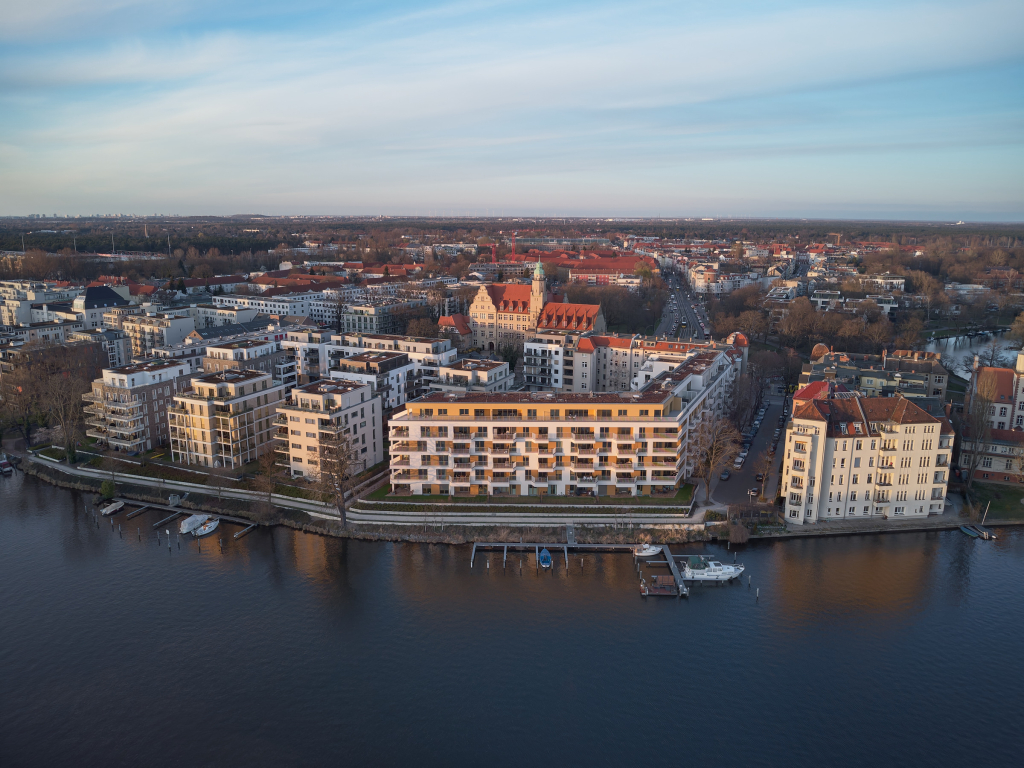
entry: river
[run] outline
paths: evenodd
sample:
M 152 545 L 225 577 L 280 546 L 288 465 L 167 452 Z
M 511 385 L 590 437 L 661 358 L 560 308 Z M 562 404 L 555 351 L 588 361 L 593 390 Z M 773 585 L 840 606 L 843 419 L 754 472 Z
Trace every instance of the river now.
M 784 541 L 747 546 L 739 555 L 754 583 L 694 589 L 690 599 L 640 598 L 632 558 L 624 555 L 593 555 L 537 574 L 529 561 L 520 576 L 517 555 L 503 574 L 499 555 L 480 556 L 470 570 L 468 547 L 350 542 L 279 529 L 260 529 L 235 542 L 228 524 L 202 545 L 155 540 L 150 512 L 122 523 L 121 535 L 103 518 L 97 525 L 84 497 L 18 474 L 0 483 L 0 764 L 14 766 L 520 765 L 535 762 L 574 766 L 654 764 L 831 766 L 894 765 L 1011 765 L 1019 759 L 1024 683 L 1020 654 L 1024 622 L 1024 531 L 1003 529 L 995 542 L 975 541 L 955 532 Z M 688 549 L 733 558 L 722 546 L 692 545 Z

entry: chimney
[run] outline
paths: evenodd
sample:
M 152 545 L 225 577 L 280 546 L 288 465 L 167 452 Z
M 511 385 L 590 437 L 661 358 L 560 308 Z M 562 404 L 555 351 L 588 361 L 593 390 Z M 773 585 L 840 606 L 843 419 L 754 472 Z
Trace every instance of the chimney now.
M 882 356 L 882 361 L 883 369 L 884 369 L 886 365 L 887 355 L 887 351 L 884 347 L 883 349 Z

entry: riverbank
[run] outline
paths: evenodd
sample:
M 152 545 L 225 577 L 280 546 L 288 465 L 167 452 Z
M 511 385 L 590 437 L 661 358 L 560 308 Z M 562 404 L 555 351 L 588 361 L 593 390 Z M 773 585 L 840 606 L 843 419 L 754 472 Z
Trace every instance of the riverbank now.
M 191 511 L 236 516 L 264 526 L 278 525 L 313 534 L 345 539 L 461 545 L 473 542 L 507 541 L 518 537 L 555 544 L 566 542 L 566 525 L 573 525 L 580 543 L 628 544 L 642 539 L 665 545 L 728 540 L 729 526 L 723 523 L 707 524 L 671 514 L 615 512 L 563 515 L 529 515 L 540 518 L 533 524 L 526 515 L 508 515 L 492 512 L 487 517 L 477 514 L 466 516 L 450 510 L 437 509 L 420 513 L 398 512 L 388 516 L 367 516 L 357 500 L 348 511 L 349 517 L 368 519 L 350 520 L 345 528 L 336 516 L 275 505 L 254 505 L 251 500 L 219 497 L 201 486 L 189 489 L 180 507 Z M 917 521 L 891 521 L 883 526 L 871 521 L 832 523 L 775 531 L 750 533 L 748 541 L 903 533 L 957 529 L 967 518 L 945 516 Z M 55 486 L 98 495 L 104 478 L 75 476 L 62 467 L 25 459 L 19 470 Z M 160 490 L 132 482 L 123 475 L 117 475 L 117 496 L 142 503 L 166 504 Z M 1024 520 L 1002 520 L 990 517 L 986 524 L 997 527 L 1024 524 Z

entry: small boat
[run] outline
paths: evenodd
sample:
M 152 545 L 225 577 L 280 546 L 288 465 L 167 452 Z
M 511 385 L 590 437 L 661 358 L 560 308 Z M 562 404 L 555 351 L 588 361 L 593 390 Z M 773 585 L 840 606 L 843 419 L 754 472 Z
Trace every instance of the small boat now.
M 661 553 L 663 547 L 657 546 L 653 546 L 649 544 L 644 544 L 642 547 L 638 546 L 633 550 L 636 557 L 651 557 Z
M 214 517 L 208 520 L 192 531 L 194 537 L 199 538 L 213 533 L 219 525 L 219 518 Z
M 547 569 L 552 568 L 552 558 L 550 552 L 545 548 L 540 551 L 539 557 L 539 563 L 540 567 Z
M 745 566 L 741 564 L 731 564 L 727 565 L 703 556 L 693 555 L 685 558 L 682 576 L 684 580 L 706 582 L 727 582 L 737 578 L 744 572 Z
M 13 473 L 13 467 L 5 454 L 0 454 L 0 474 L 9 475 Z
M 973 527 L 975 531 L 977 531 L 980 537 L 987 540 L 990 539 L 995 539 L 997 538 L 993 531 L 981 525 L 974 525 Z
M 210 515 L 196 514 L 188 517 L 181 522 L 179 528 L 179 532 L 182 534 L 186 534 L 191 533 L 205 523 L 210 519 Z
M 117 501 L 112 503 L 106 507 L 101 509 L 100 511 L 103 516 L 109 516 L 114 514 L 121 510 L 125 506 L 123 501 Z
M 967 535 L 973 538 L 979 538 L 979 534 L 974 530 L 970 527 L 966 525 L 961 525 L 960 530 Z

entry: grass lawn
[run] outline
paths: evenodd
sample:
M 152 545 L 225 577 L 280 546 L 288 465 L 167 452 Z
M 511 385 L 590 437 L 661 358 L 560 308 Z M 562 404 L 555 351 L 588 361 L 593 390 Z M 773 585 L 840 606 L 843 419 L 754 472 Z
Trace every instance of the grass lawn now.
M 555 496 L 493 496 L 489 497 L 471 496 L 452 497 L 440 495 L 410 495 L 390 496 L 391 486 L 387 484 L 362 498 L 372 501 L 398 501 L 410 503 L 429 502 L 445 503 L 492 504 L 557 505 L 587 503 L 612 506 L 625 504 L 636 505 L 656 505 L 677 506 L 691 504 L 695 487 L 691 484 L 685 484 L 674 496 L 660 497 L 643 496 L 633 497 L 599 496 L 595 497 Z
M 1024 488 L 1011 485 L 1004 485 L 986 484 L 975 482 L 970 495 L 983 507 L 990 502 L 989 519 L 1008 519 L 1019 520 L 1024 519 L 1024 505 L 1022 501 L 1024 497 Z
M 40 454 L 52 459 L 63 461 L 66 459 L 66 453 L 64 449 L 55 447 L 49 447 L 39 451 Z

